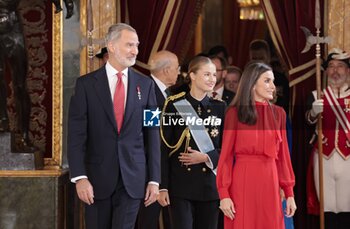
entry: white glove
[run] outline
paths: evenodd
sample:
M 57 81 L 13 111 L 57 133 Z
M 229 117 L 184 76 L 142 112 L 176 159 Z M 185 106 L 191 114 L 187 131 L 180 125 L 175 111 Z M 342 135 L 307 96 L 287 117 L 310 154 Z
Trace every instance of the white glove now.
M 312 104 L 312 106 L 311 113 L 310 113 L 312 117 L 316 117 L 319 113 L 323 112 L 324 105 L 323 104 L 323 99 L 317 99 L 319 100 L 315 100 Z

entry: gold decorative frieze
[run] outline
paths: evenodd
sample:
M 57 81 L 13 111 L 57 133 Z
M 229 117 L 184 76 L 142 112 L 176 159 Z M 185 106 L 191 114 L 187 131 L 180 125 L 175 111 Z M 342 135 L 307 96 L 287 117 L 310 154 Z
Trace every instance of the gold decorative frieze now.
M 62 169 L 60 170 L 14 170 L 0 171 L 0 177 L 58 177 L 67 173 L 68 173 L 68 170 L 66 169 Z

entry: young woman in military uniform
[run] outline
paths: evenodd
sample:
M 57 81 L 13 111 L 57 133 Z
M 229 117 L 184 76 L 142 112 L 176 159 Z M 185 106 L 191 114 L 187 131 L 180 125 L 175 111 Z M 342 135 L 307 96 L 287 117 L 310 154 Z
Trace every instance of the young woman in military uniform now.
M 206 229 L 216 229 L 219 211 L 219 198 L 216 186 L 216 167 L 218 162 L 223 128 L 224 115 L 226 106 L 225 102 L 207 97 L 207 92 L 212 91 L 216 81 L 216 68 L 209 58 L 201 56 L 197 56 L 189 63 L 188 77 L 190 77 L 190 92 L 186 93 L 185 92 L 172 96 L 167 99 L 163 109 L 161 121 L 162 153 L 162 178 L 159 202 L 162 206 L 170 205 L 170 211 L 172 223 L 174 229 L 190 229 L 195 228 Z

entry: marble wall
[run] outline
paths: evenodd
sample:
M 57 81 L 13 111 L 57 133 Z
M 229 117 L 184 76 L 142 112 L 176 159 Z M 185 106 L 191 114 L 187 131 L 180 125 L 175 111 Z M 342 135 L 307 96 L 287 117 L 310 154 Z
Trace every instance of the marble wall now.
M 7 132 L 5 133 L 0 133 L 0 171 L 3 170 L 35 170 L 35 154 L 33 153 L 16 153 L 11 151 L 11 134 Z
M 68 19 L 64 19 L 63 24 L 63 132 L 62 163 L 63 168 L 68 167 L 67 156 L 67 122 L 68 110 L 70 98 L 74 91 L 75 81 L 80 75 L 80 54 L 83 47 L 81 43 L 82 41 L 82 37 L 80 33 L 80 16 L 81 12 L 80 7 L 80 0 L 74 0 L 74 13 L 72 17 Z M 66 12 L 63 13 L 66 15 Z
M 37 177 L 20 177 L 16 176 L 0 177 L 0 229 L 31 229 L 46 228 L 55 229 L 72 228 L 69 224 L 73 225 L 73 220 L 69 220 L 67 206 L 68 175 L 67 173 L 61 176 Z

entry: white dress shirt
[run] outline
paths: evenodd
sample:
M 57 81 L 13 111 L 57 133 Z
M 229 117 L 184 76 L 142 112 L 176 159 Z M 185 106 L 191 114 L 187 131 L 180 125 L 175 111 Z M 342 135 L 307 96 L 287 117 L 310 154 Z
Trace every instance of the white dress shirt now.
M 167 88 L 165 84 L 160 80 L 153 75 L 151 73 L 151 76 L 161 91 L 165 99 L 166 97 L 167 99 L 167 95 L 166 92 L 165 92 Z
M 106 66 L 105 64 L 107 76 L 110 90 L 111 94 L 112 102 L 114 96 L 116 85 L 118 78 L 116 75 L 118 72 L 115 68 L 112 67 L 108 61 L 107 60 Z M 124 108 L 126 103 L 127 98 L 128 72 L 128 68 L 127 68 L 122 71 L 123 74 L 122 79 L 124 86 L 125 91 L 125 95 Z

